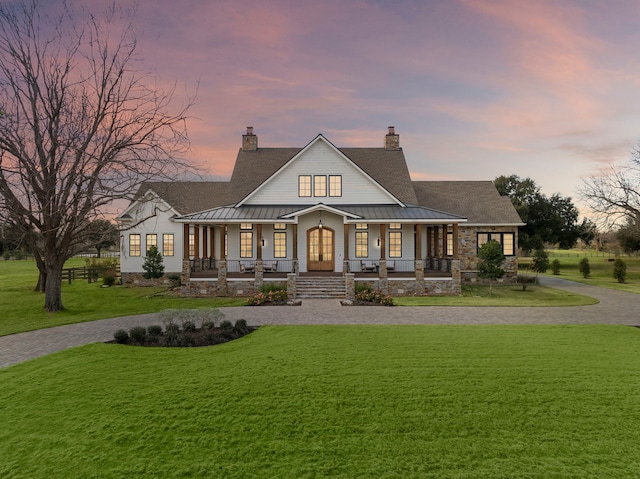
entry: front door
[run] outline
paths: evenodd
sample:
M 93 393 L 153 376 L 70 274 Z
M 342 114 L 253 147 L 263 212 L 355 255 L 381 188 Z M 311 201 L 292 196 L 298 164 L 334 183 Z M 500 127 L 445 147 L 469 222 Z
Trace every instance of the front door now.
M 323 228 L 316 227 L 307 231 L 307 267 L 308 271 L 334 271 L 334 230 L 325 227 Z

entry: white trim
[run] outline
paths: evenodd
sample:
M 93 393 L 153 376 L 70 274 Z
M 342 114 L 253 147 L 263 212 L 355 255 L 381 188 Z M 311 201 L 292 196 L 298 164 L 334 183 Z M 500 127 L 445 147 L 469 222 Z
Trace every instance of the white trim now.
M 348 212 L 322 203 L 318 203 L 318 204 L 310 206 L 301 210 L 296 211 L 292 213 L 282 216 L 282 218 L 295 218 L 317 211 L 324 211 L 332 213 L 340 216 L 349 217 L 353 218 L 353 221 L 362 222 L 363 217 Z
M 346 161 L 376 186 L 377 188 L 400 206 L 405 206 L 400 200 L 393 195 L 363 170 L 343 153 L 321 134 L 318 134 L 315 138 L 281 167 L 239 202 L 235 206 L 241 206 L 249 200 L 271 181 L 290 165 L 294 162 L 316 143 L 322 141 L 326 144 L 345 161 Z
M 466 226 L 473 227 L 513 227 L 526 226 L 526 223 L 468 223 L 464 225 Z
M 172 212 L 174 216 L 179 214 L 172 205 L 171 205 L 161 197 L 152 189 L 150 188 L 138 199 L 133 200 L 129 206 L 119 215 L 115 219 L 115 221 L 125 223 L 126 223 L 132 220 L 128 219 L 123 219 L 122 217 L 127 214 L 139 204 L 149 203 L 153 201 L 159 201 L 168 207 L 167 208 L 166 212 Z M 153 193 L 154 199 L 152 200 L 148 200 L 144 199 L 149 193 Z

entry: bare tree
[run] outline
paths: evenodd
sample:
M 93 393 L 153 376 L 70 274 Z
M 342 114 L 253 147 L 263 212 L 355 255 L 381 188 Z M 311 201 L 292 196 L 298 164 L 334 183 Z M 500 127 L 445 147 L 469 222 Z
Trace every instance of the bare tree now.
M 113 6 L 100 16 L 73 10 L 65 4 L 55 16 L 47 15 L 39 0 L 19 0 L 11 3 L 0 2 L 0 196 L 7 224 L 21 233 L 28 248 L 35 257 L 40 273 L 39 286 L 45 293 L 45 309 L 52 312 L 63 309 L 61 297 L 61 274 L 64 262 L 76 253 L 85 240 L 91 220 L 100 216 L 100 211 L 115 200 L 130 198 L 141 182 L 152 179 L 175 178 L 188 166 L 179 159 L 189 146 L 186 131 L 186 112 L 192 101 L 188 99 L 184 105 L 174 106 L 174 88 L 164 90 L 156 85 L 153 77 L 138 68 L 136 37 L 131 21 L 136 11 L 124 11 Z
M 628 163 L 624 166 L 612 165 L 609 171 L 599 176 L 593 176 L 583 180 L 580 192 L 582 197 L 591 210 L 598 214 L 603 223 L 608 226 L 617 225 L 631 221 L 636 223 L 640 221 L 640 149 L 636 148 L 632 153 Z

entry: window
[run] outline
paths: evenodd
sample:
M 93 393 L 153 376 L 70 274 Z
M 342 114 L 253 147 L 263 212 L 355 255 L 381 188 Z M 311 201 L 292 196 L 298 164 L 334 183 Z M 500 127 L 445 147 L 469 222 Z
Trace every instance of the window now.
M 148 253 L 151 247 L 154 246 L 157 248 L 157 234 L 147 234 L 146 237 L 146 249 L 147 253 Z
M 356 227 L 355 225 L 356 230 L 364 230 L 368 229 L 368 225 L 365 223 L 356 223 Z
M 503 249 L 503 254 L 506 256 L 511 256 L 515 255 L 515 233 L 477 233 L 477 245 L 478 251 L 486 242 L 493 240 L 498 242 L 502 245 Z
M 453 233 L 451 232 L 447 232 L 446 243 L 446 255 L 449 256 L 453 256 L 454 252 L 454 246 Z
M 299 191 L 298 193 L 299 197 L 311 197 L 311 175 L 299 175 Z
M 327 177 L 324 175 L 315 175 L 314 178 L 314 196 L 319 197 L 323 197 L 327 195 Z
M 342 197 L 342 177 L 338 175 L 329 175 L 329 196 L 334 197 Z
M 276 223 L 273 225 L 273 229 L 276 230 L 286 230 L 287 228 L 287 224 L 283 223 Z
M 246 231 L 240 231 L 240 258 L 251 258 L 253 255 L 253 233 Z
M 174 256 L 174 235 L 172 234 L 163 234 L 163 255 L 166 256 Z
M 253 228 L 253 224 L 249 223 L 241 223 L 240 228 L 242 230 L 252 230 Z
M 389 224 L 389 229 L 393 230 L 397 230 L 402 229 L 402 227 L 400 223 L 393 223 Z
M 365 258 L 369 256 L 368 251 L 368 231 L 356 231 L 355 236 L 355 253 L 357 258 Z
M 189 256 L 195 256 L 195 234 L 189 234 L 188 241 L 189 249 L 189 253 L 188 251 Z
M 287 254 L 287 249 L 286 232 L 275 232 L 274 235 L 273 247 L 274 249 L 273 254 L 274 258 L 286 258 Z
M 135 257 L 141 256 L 141 234 L 129 234 L 129 252 L 130 256 Z
M 389 231 L 389 258 L 398 258 L 402 256 L 402 231 Z

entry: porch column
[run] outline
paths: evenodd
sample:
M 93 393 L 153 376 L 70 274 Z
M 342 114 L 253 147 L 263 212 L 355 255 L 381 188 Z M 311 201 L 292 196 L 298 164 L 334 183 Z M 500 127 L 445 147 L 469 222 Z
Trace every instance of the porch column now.
M 416 243 L 415 248 L 415 259 L 417 260 L 421 260 L 422 258 L 422 225 L 420 224 L 416 224 L 416 232 L 415 239 Z
M 189 224 L 184 224 L 183 227 L 183 259 L 185 260 L 189 260 L 189 238 L 190 228 Z
M 199 234 L 200 230 L 200 226 L 195 224 L 194 229 L 194 246 L 195 244 L 194 253 L 194 259 L 196 260 L 200 258 L 200 236 Z
M 459 227 L 458 223 L 454 223 L 453 226 L 453 259 L 459 259 L 459 247 L 458 243 L 459 239 Z
M 292 273 L 298 273 L 298 229 L 297 224 L 293 224 L 292 226 L 293 240 L 293 269 Z
M 226 225 L 222 224 L 220 228 L 220 248 L 219 259 L 224 260 L 226 260 L 225 250 L 226 234 Z
M 434 232 L 433 245 L 433 257 L 438 257 L 439 255 L 439 229 L 440 229 L 439 225 L 435 225 L 433 228 Z
M 258 223 L 256 226 L 257 246 L 256 255 L 256 259 L 258 260 L 262 260 L 262 224 Z
M 386 260 L 386 225 L 384 224 L 380 224 L 380 259 L 382 260 Z
M 343 274 L 350 273 L 349 268 L 350 270 L 349 251 L 349 224 L 344 224 L 344 253 Z
M 208 245 L 209 247 L 208 240 L 208 231 L 209 227 L 204 225 L 203 230 L 203 241 L 202 239 L 203 252 L 202 257 L 205 259 L 209 257 L 208 252 Z
M 426 230 L 427 236 L 427 246 L 426 244 L 427 252 L 427 256 L 430 257 L 432 256 L 432 227 L 427 226 L 427 232 Z
M 212 258 L 215 258 L 215 226 L 211 226 L 213 227 L 210 227 L 210 236 L 209 234 L 210 240 L 210 254 Z

